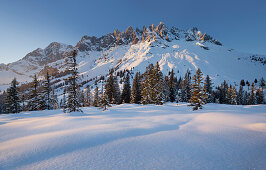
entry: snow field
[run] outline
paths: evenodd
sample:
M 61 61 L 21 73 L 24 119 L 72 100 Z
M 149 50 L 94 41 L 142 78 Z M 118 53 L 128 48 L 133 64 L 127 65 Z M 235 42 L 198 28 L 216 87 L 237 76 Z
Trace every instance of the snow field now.
M 60 110 L 27 112 L 16 114 L 0 115 L 0 169 L 262 169 L 266 167 L 266 142 L 266 105 L 246 106 L 236 106 L 212 104 L 206 105 L 203 110 L 195 111 L 185 103 L 181 103 L 177 106 L 172 102 L 161 106 L 153 105 L 144 105 L 126 104 L 114 106 L 103 112 L 95 107 L 82 108 L 85 113 L 64 113 Z

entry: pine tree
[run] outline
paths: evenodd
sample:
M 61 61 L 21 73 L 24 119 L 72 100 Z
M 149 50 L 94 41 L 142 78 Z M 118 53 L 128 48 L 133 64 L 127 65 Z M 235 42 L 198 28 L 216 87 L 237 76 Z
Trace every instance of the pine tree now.
M 117 80 L 117 78 L 113 76 L 113 70 L 111 70 L 109 74 L 109 76 L 105 85 L 105 92 L 104 92 L 106 96 L 106 101 L 107 99 L 108 103 L 113 104 L 119 104 L 120 102 L 120 91 L 119 86 Z
M 73 55 L 68 56 L 68 60 L 69 70 L 71 74 L 68 79 L 69 86 L 68 89 L 68 96 L 67 111 L 69 112 L 73 112 L 78 111 L 82 112 L 83 111 L 79 109 L 80 105 L 78 99 L 78 91 L 79 87 L 78 83 L 79 75 L 78 77 L 77 63 L 76 58 L 77 54 L 77 50 L 74 50 L 72 54 Z
M 252 83 L 250 95 L 248 102 L 249 105 L 253 105 L 256 104 L 255 91 L 256 91 L 254 83 Z
M 207 98 L 207 103 L 209 103 L 213 102 L 214 99 L 212 98 L 214 98 L 212 92 L 212 83 L 210 78 L 209 75 L 207 75 L 205 81 L 204 88 L 208 97 Z
M 134 78 L 132 87 L 131 102 L 132 103 L 134 103 L 139 104 L 141 101 L 141 91 L 140 76 L 139 78 L 140 74 L 141 73 L 137 72 Z
M 224 79 L 224 81 L 219 88 L 219 103 L 222 104 L 229 104 L 228 93 L 228 85 L 226 81 Z
M 243 105 L 247 105 L 248 103 L 249 95 L 247 91 L 245 91 L 244 94 L 243 101 Z
M 202 105 L 206 104 L 206 100 L 207 96 L 205 91 L 203 87 L 202 88 L 203 80 L 203 74 L 200 69 L 198 69 L 192 79 L 193 81 L 191 92 L 191 99 L 188 101 L 191 103 L 190 106 L 194 106 L 193 109 L 193 110 L 197 110 L 202 108 Z
M 114 79 L 114 85 L 113 89 L 114 91 L 113 92 L 114 100 L 113 104 L 121 104 L 121 94 L 119 84 L 117 78 L 117 76 L 115 76 Z
M 234 86 L 230 85 L 230 88 L 228 90 L 228 96 L 229 104 L 236 105 L 237 103 L 237 97 L 236 90 Z
M 159 63 L 157 62 L 156 66 L 150 65 L 147 68 L 145 73 L 144 74 L 144 79 L 142 83 L 142 89 L 141 94 L 142 98 L 141 100 L 143 104 L 163 104 L 163 103 L 165 100 L 165 95 L 164 91 L 165 83 L 164 81 L 162 72 L 160 70 Z
M 152 71 L 152 79 L 154 86 L 152 92 L 152 97 L 154 98 L 153 100 L 155 104 L 160 105 L 164 103 L 166 99 L 166 91 L 164 90 L 168 89 L 164 87 L 166 86 L 163 76 L 163 74 L 160 70 L 160 67 L 158 62 L 157 62 Z
M 86 107 L 90 107 L 92 103 L 91 93 L 90 86 L 88 86 L 87 89 L 86 94 L 85 105 Z
M 245 86 L 245 81 L 242 79 L 240 83 L 241 86 Z
M 173 68 L 170 73 L 169 84 L 168 82 L 169 92 L 169 98 L 170 102 L 174 102 L 176 99 L 176 87 L 175 89 L 176 83 L 174 81 L 174 75 Z
M 263 104 L 264 102 L 264 94 L 261 88 L 259 88 L 256 93 L 256 98 L 257 104 Z
M 111 107 L 111 106 L 107 100 L 107 98 L 105 97 L 107 97 L 106 93 L 102 93 L 102 96 L 100 102 L 100 106 L 103 110 L 103 111 L 107 110 L 107 107 Z
M 183 102 L 188 102 L 190 100 L 191 96 L 191 74 L 189 70 L 189 68 L 186 73 L 183 81 L 182 82 L 181 94 L 180 99 Z
M 58 109 L 59 108 L 58 103 L 57 93 L 56 95 L 54 90 L 52 90 L 51 99 L 51 103 L 52 103 L 51 107 L 53 107 L 50 109 Z
M 54 107 L 52 107 L 51 96 L 51 92 L 52 92 L 50 80 L 50 76 L 47 70 L 46 75 L 46 77 L 44 78 L 46 78 L 44 82 L 43 88 L 44 88 L 43 96 L 45 101 L 44 100 L 45 105 L 45 109 L 50 110 Z
M 144 104 L 148 104 L 152 103 L 151 92 L 153 87 L 152 83 L 151 79 L 152 80 L 151 76 L 153 67 L 154 67 L 153 64 L 151 64 L 147 66 L 146 69 L 145 73 L 143 75 L 144 80 L 142 81 L 141 86 L 142 87 L 141 94 L 141 103 Z
M 39 101 L 40 103 L 39 97 L 40 97 L 38 92 L 38 88 L 37 90 L 39 83 L 37 79 L 37 77 L 38 76 L 34 75 L 34 78 L 32 83 L 33 85 L 32 89 L 30 93 L 30 99 L 29 99 L 27 107 L 29 111 L 34 111 L 39 110 L 40 106 L 39 108 Z
M 17 86 L 18 83 L 15 78 L 14 78 L 12 82 L 11 81 L 11 85 L 10 88 L 7 89 L 6 106 L 6 112 L 9 113 L 19 113 L 21 111 L 20 100 L 18 95 L 18 91 Z
M 243 86 L 240 84 L 239 90 L 237 96 L 237 104 L 239 105 L 243 105 L 244 103 L 244 95 Z
M 86 101 L 85 96 L 83 91 L 80 91 L 79 97 L 80 107 L 85 107 L 85 105 Z
M 131 89 L 130 81 L 129 72 L 126 77 L 124 82 L 123 89 L 122 93 L 121 98 L 122 103 L 130 103 Z
M 63 94 L 62 105 L 61 103 L 61 108 L 63 108 L 63 112 L 65 113 L 67 108 L 66 99 L 66 88 L 64 88 Z
M 93 105 L 94 107 L 98 107 L 99 105 L 99 101 L 100 103 L 99 99 L 99 95 L 98 86 L 96 86 L 94 94 L 94 100 Z

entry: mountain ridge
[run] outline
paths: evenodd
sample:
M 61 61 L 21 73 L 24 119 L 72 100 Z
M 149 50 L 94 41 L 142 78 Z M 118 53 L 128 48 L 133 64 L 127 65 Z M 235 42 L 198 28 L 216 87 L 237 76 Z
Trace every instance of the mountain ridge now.
M 0 84 L 7 84 L 15 77 L 21 82 L 30 82 L 34 73 L 41 77 L 46 70 L 53 70 L 53 72 L 63 72 L 66 68 L 64 60 L 74 49 L 78 49 L 78 61 L 80 74 L 90 79 L 100 76 L 105 76 L 111 68 L 115 68 L 119 71 L 127 69 L 144 72 L 147 65 L 151 63 L 155 64 L 158 61 L 162 70 L 165 74 L 172 69 L 182 77 L 187 69 L 194 70 L 200 67 L 205 74 L 209 74 L 214 80 L 216 84 L 224 79 L 233 82 L 234 78 L 237 83 L 240 79 L 250 79 L 258 75 L 259 78 L 266 74 L 264 64 L 266 60 L 266 56 L 238 52 L 234 50 L 226 48 L 220 42 L 209 35 L 200 31 L 196 27 L 186 30 L 182 30 L 175 27 L 168 28 L 163 22 L 156 26 L 153 24 L 149 26 L 143 26 L 143 30 L 138 28 L 134 29 L 130 26 L 124 31 L 120 31 L 116 29 L 113 33 L 109 33 L 99 37 L 84 35 L 78 43 L 74 46 L 56 42 L 52 42 L 44 49 L 39 48 L 29 53 L 24 57 L 16 62 L 5 65 L 0 64 Z M 233 68 L 238 66 L 243 73 L 239 72 L 235 73 Z M 252 71 L 246 71 L 242 67 L 243 63 L 247 67 Z M 229 69 L 233 73 L 226 72 L 225 69 Z

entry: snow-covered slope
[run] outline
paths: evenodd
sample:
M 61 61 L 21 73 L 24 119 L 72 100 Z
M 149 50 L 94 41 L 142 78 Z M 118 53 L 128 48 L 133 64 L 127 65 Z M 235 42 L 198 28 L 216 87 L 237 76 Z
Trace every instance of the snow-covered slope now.
M 168 104 L 162 105 L 144 105 L 126 104 L 113 106 L 104 112 L 94 107 L 82 108 L 85 114 L 79 113 L 66 114 L 59 110 L 49 111 L 39 111 L 5 115 L 0 115 L 0 169 L 72 169 L 143 169 L 219 169 L 265 169 L 266 165 L 265 159 L 266 155 L 265 149 L 266 133 L 266 105 L 246 106 L 240 106 L 216 104 L 207 104 L 201 111 L 194 111 L 185 104 Z
M 242 79 L 252 81 L 256 78 L 258 79 L 266 75 L 266 56 L 243 53 L 228 48 L 224 46 L 217 40 L 208 35 L 201 32 L 196 28 L 185 30 L 180 30 L 175 27 L 168 29 L 162 22 L 157 26 L 153 25 L 134 30 L 131 26 L 126 31 L 122 32 L 116 30 L 112 33 L 103 36 L 99 38 L 92 36 L 83 36 L 75 47 L 78 51 L 79 72 L 82 74 L 84 79 L 87 80 L 107 74 L 110 69 L 114 68 L 118 71 L 123 70 L 130 70 L 134 73 L 138 71 L 143 72 L 149 64 L 159 62 L 163 73 L 166 74 L 173 68 L 177 76 L 183 76 L 188 68 L 194 73 L 197 68 L 201 68 L 205 75 L 210 75 L 216 85 L 226 80 L 230 83 L 238 83 Z M 64 64 L 64 56 L 67 56 L 74 47 L 57 43 L 53 43 L 43 50 L 38 49 L 29 54 L 25 57 L 17 62 L 6 65 L 0 65 L 0 84 L 6 84 L 10 82 L 13 77 L 17 77 L 20 82 L 29 81 L 34 74 L 38 74 L 42 70 L 49 69 L 55 72 L 63 72 L 66 68 L 66 64 Z

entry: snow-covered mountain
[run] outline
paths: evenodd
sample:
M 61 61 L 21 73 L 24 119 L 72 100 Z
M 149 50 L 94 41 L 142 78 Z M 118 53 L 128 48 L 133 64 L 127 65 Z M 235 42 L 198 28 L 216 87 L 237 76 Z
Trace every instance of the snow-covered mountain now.
M 83 36 L 79 42 L 74 47 L 70 45 L 54 42 L 44 49 L 39 48 L 28 54 L 19 61 L 5 65 L 6 64 L 0 64 L 0 85 L 8 84 L 15 77 L 21 82 L 31 81 L 34 74 L 41 76 L 47 69 L 55 73 L 62 72 L 66 69 L 65 58 L 74 49 L 78 49 L 78 54 L 79 72 L 85 80 L 93 79 L 102 75 L 105 76 L 112 67 L 117 71 L 129 69 L 134 73 L 138 71 L 143 72 L 148 64 L 159 62 L 162 71 L 165 75 L 173 68 L 177 76 L 183 76 L 188 68 L 194 74 L 196 69 L 200 68 L 205 75 L 209 74 L 215 84 L 221 83 L 224 79 L 231 83 L 238 83 L 242 79 L 253 81 L 256 77 L 258 79 L 266 76 L 266 56 L 239 52 L 224 46 L 217 40 L 208 35 L 203 33 L 196 28 L 185 30 L 181 30 L 175 27 L 169 28 L 161 22 L 159 25 L 144 26 L 143 29 L 128 27 L 126 31 L 121 32 L 118 30 L 98 38 L 94 36 Z

